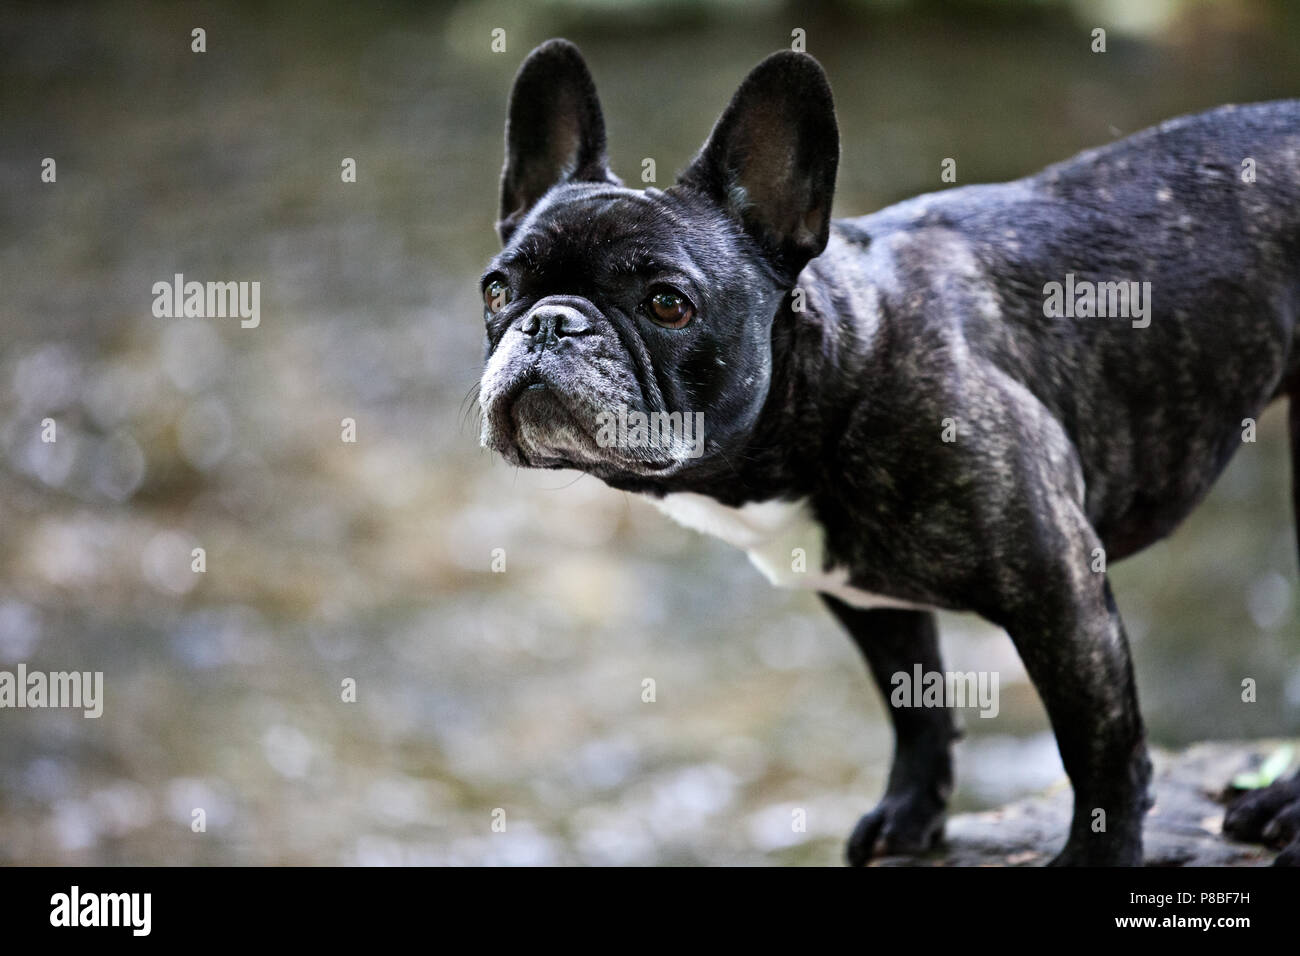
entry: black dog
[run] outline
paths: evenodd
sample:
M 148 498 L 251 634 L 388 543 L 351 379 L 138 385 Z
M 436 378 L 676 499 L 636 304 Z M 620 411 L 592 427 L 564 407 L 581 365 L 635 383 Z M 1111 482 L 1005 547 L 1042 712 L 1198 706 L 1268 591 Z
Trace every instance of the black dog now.
M 741 546 L 776 584 L 817 589 L 860 647 L 887 698 L 893 674 L 941 671 L 933 608 L 974 611 L 1009 632 L 1046 707 L 1076 796 L 1073 823 L 1057 864 L 1140 864 L 1150 768 L 1123 627 L 1104 566 L 1169 534 L 1207 491 L 1242 440 L 1243 421 L 1288 394 L 1293 455 L 1300 455 L 1300 353 L 1295 338 L 1300 298 L 1300 101 L 1225 108 L 1165 124 L 1011 183 L 950 189 L 853 220 L 830 220 L 839 146 L 831 93 L 821 67 L 806 54 L 775 53 L 750 74 L 679 181 L 668 190 L 628 190 L 608 170 L 603 119 L 591 77 L 574 45 L 551 40 L 525 60 L 510 98 L 499 232 L 505 247 L 485 271 L 486 365 L 482 378 L 483 442 L 519 466 L 579 469 L 654 500 L 682 522 Z M 884 799 L 852 833 L 848 860 L 930 848 L 941 834 L 951 775 L 952 710 L 891 705 L 897 752 Z M 1256 794 L 1229 814 L 1229 829 L 1251 838 L 1300 828 L 1300 783 L 1288 781 Z M 695 413 L 703 413 L 704 439 L 680 434 Z

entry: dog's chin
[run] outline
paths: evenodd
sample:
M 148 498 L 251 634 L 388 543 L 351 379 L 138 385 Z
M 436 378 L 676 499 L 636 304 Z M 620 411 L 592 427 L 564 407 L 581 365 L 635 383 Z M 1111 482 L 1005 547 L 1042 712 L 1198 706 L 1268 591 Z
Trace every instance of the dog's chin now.
M 633 457 L 617 447 L 602 447 L 593 437 L 597 427 L 595 421 L 585 422 L 587 416 L 565 399 L 564 395 L 549 385 L 534 383 L 523 388 L 512 398 L 504 399 L 507 408 L 489 410 L 483 443 L 499 452 L 510 463 L 523 467 L 578 470 L 602 478 L 666 476 L 679 469 L 682 464 L 674 459 Z
M 571 467 L 581 469 L 598 464 L 603 460 L 606 450 L 601 448 L 582 425 L 570 407 L 554 389 L 546 385 L 534 384 L 523 389 L 512 402 L 509 413 L 513 443 L 524 463 L 533 467 Z

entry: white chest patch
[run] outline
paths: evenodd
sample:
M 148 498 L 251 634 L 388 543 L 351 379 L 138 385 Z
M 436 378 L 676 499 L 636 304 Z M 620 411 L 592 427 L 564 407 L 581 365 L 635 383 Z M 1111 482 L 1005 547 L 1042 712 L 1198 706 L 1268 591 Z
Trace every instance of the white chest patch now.
M 848 570 L 841 568 L 824 569 L 825 533 L 823 526 L 815 519 L 807 500 L 791 501 L 774 500 L 749 503 L 739 508 L 724 505 L 707 496 L 694 493 L 676 493 L 650 499 L 659 509 L 683 526 L 714 536 L 746 552 L 750 560 L 774 586 L 818 591 L 832 595 L 853 606 L 861 608 L 889 607 L 918 608 L 915 604 L 857 589 L 848 583 Z

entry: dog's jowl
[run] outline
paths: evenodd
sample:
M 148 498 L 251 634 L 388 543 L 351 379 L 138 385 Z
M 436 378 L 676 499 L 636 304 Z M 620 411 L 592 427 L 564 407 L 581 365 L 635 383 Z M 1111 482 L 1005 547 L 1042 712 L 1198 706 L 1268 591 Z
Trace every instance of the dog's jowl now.
M 771 55 L 745 79 L 698 154 L 669 190 L 625 188 L 607 166 L 603 116 L 588 69 L 572 44 L 554 40 L 533 51 L 520 70 L 510 99 L 498 231 L 504 246 L 483 275 L 487 356 L 481 386 L 484 443 L 518 466 L 582 469 L 615 487 L 649 496 L 679 521 L 740 546 L 774 583 L 816 588 L 856 642 L 888 701 L 894 675 L 942 673 L 934 609 L 971 610 L 1008 631 L 1046 707 L 1075 796 L 1074 818 L 1057 864 L 1140 864 L 1150 770 L 1123 625 L 1104 568 L 1169 534 L 1203 497 L 1241 442 L 1241 424 L 1278 397 L 1291 396 L 1292 443 L 1300 447 L 1300 353 L 1294 343 L 1300 296 L 1300 102 L 1227 107 L 1167 123 L 1011 183 L 950 189 L 851 220 L 830 219 L 840 145 L 829 83 L 813 58 L 790 52 Z M 952 708 L 890 705 L 898 745 L 885 797 L 850 836 L 848 860 L 929 850 L 941 836 L 951 777 Z M 1228 816 L 1228 829 L 1251 839 L 1300 798 L 1296 782 L 1280 782 Z M 698 422 L 688 442 L 666 427 L 660 441 L 609 440 L 611 420 Z M 806 555 L 806 574 L 789 573 L 794 552 Z

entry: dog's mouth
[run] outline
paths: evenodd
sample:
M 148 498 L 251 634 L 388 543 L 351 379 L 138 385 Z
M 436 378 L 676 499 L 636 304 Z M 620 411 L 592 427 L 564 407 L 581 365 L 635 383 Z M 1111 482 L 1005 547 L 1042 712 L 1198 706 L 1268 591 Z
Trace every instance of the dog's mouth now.
M 513 428 L 513 433 L 517 438 L 521 425 L 526 423 L 539 424 L 545 423 L 557 416 L 574 419 L 574 412 L 564 390 L 545 378 L 534 368 L 523 375 L 499 400 L 508 414 Z
M 534 366 L 490 402 L 485 423 L 485 443 L 519 466 L 539 468 L 571 468 L 598 476 L 663 474 L 682 466 L 679 459 L 651 450 L 630 450 L 600 438 L 618 418 L 618 403 L 600 400 L 600 395 L 560 385 Z
M 543 435 L 564 425 L 578 425 L 571 407 L 564 401 L 562 393 L 547 382 L 538 380 L 521 384 L 506 400 L 513 434 L 517 444 L 525 435 L 534 436 Z
M 493 438 L 491 444 L 509 460 L 527 467 L 569 467 L 583 469 L 600 460 L 601 450 L 584 425 L 585 415 L 574 395 L 546 378 L 535 368 L 530 370 L 494 401 L 491 411 Z

